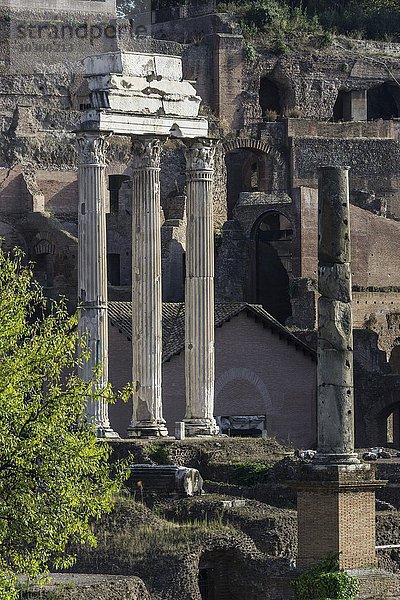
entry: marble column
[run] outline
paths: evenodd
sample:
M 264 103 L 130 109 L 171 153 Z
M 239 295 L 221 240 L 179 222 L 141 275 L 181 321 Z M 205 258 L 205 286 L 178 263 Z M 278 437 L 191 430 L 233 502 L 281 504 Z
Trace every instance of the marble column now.
M 162 298 L 161 275 L 161 226 L 160 185 L 159 178 L 161 145 L 158 139 L 133 140 L 133 154 L 132 265 L 132 334 L 133 356 L 133 382 L 134 388 L 132 421 L 128 430 L 128 437 L 158 437 L 168 435 L 162 412 Z
M 187 223 L 186 256 L 185 307 L 185 364 L 186 398 L 185 429 L 188 436 L 205 435 L 215 435 L 219 431 L 214 418 L 214 385 L 215 375 L 214 352 L 214 243 L 212 190 L 215 148 L 211 145 L 196 142 L 185 151 L 187 166 Z
M 319 266 L 318 337 L 318 449 L 317 460 L 322 462 L 347 463 L 358 462 L 354 449 L 354 405 L 353 360 L 352 300 L 350 225 L 348 167 L 325 167 L 320 169 L 319 190 L 319 246 L 318 250 Z
M 86 337 L 90 356 L 82 366 L 81 376 L 86 381 L 91 381 L 95 368 L 100 364 L 101 373 L 93 391 L 98 392 L 108 383 L 108 321 L 107 298 L 106 225 L 105 206 L 106 186 L 105 173 L 108 144 L 107 136 L 99 133 L 82 133 L 78 135 L 79 153 L 79 170 L 78 245 L 78 302 L 80 310 L 79 327 L 80 334 Z M 98 437 L 119 437 L 110 427 L 107 402 L 101 397 L 97 400 L 88 400 L 87 411 L 90 421 L 94 424 Z

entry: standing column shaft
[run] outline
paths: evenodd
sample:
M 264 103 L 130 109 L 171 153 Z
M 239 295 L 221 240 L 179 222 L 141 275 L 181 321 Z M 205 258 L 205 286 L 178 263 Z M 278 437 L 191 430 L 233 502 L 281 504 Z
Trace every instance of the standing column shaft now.
M 127 435 L 134 437 L 168 436 L 162 413 L 162 299 L 161 276 L 161 250 L 160 185 L 159 181 L 161 145 L 157 139 L 147 139 L 141 142 L 134 142 L 133 182 L 132 273 L 132 333 L 133 355 L 133 383 L 135 387 L 133 401 L 133 418 Z
M 354 409 L 353 364 L 352 302 L 350 227 L 348 168 L 324 167 L 320 171 L 319 190 L 319 284 L 318 319 L 318 450 L 317 459 L 330 462 L 358 462 L 354 453 Z
M 108 383 L 108 329 L 107 284 L 106 236 L 105 197 L 106 191 L 105 172 L 108 143 L 103 135 L 86 133 L 78 138 L 80 152 L 79 157 L 78 258 L 78 301 L 80 308 L 79 332 L 86 337 L 91 357 L 83 363 L 82 376 L 85 381 L 90 381 L 97 366 L 101 363 L 101 375 L 96 385 L 99 391 Z M 88 401 L 87 412 L 94 424 L 99 437 L 119 437 L 111 428 L 108 415 L 108 403 L 102 398 L 95 401 Z
M 219 432 L 214 417 L 214 383 L 215 377 L 214 346 L 214 242 L 212 188 L 215 150 L 212 146 L 196 143 L 186 151 L 187 171 L 187 222 L 185 302 L 185 357 L 186 403 L 185 426 L 188 435 L 214 435 Z

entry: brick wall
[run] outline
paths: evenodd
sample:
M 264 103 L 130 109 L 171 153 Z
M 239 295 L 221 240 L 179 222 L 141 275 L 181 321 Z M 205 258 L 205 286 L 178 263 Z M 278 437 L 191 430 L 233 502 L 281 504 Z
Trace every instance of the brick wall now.
M 296 447 L 310 447 L 316 443 L 316 366 L 310 357 L 298 350 L 243 313 L 216 330 L 216 387 L 215 416 L 258 414 L 267 416 L 267 432 L 285 443 L 291 443 Z M 163 392 L 164 414 L 169 430 L 173 434 L 175 421 L 183 419 L 185 407 L 184 352 L 163 364 Z M 131 378 L 131 353 L 130 342 L 114 327 L 110 327 L 110 380 L 119 389 Z M 110 407 L 112 424 L 123 435 L 130 418 L 130 407 L 120 406 Z

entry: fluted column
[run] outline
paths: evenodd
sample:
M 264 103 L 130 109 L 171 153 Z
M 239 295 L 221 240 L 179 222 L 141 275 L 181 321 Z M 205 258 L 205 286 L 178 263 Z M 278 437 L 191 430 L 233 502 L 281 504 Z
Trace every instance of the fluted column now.
M 317 461 L 338 463 L 358 462 L 354 450 L 354 407 L 352 301 L 350 223 L 348 167 L 325 167 L 320 169 L 319 190 L 319 281 L 318 322 L 318 447 Z
M 187 224 L 186 257 L 185 308 L 185 359 L 186 405 L 185 424 L 186 434 L 190 436 L 201 435 L 214 435 L 219 432 L 214 417 L 214 387 L 215 375 L 214 350 L 214 243 L 212 190 L 215 148 L 210 145 L 197 142 L 186 150 L 187 174 Z
M 90 381 L 97 366 L 101 363 L 101 375 L 96 385 L 99 391 L 108 383 L 108 321 L 107 296 L 106 226 L 105 205 L 106 183 L 105 179 L 106 155 L 108 144 L 106 136 L 96 133 L 83 133 L 78 136 L 79 152 L 79 174 L 78 243 L 78 302 L 80 310 L 79 327 L 80 334 L 86 336 L 90 355 L 83 365 L 81 375 L 85 381 Z M 90 419 L 94 424 L 99 437 L 119 437 L 110 427 L 107 402 L 101 398 L 95 401 L 89 400 L 87 404 L 87 412 Z
M 132 279 L 132 333 L 133 355 L 133 384 L 135 388 L 133 400 L 133 412 L 132 421 L 127 434 L 132 437 L 156 437 L 169 435 L 162 414 L 162 391 L 161 387 L 162 369 L 162 299 L 161 276 L 161 230 L 160 207 L 160 185 L 159 181 L 161 145 L 157 139 L 146 139 L 133 142 L 133 176 Z

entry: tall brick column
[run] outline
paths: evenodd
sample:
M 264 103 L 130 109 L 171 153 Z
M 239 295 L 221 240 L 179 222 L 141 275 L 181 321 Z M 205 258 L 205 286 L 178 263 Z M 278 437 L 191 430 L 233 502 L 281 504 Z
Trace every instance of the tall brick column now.
M 105 199 L 106 192 L 105 173 L 108 144 L 106 136 L 98 133 L 83 133 L 78 135 L 79 153 L 79 172 L 78 245 L 78 302 L 80 309 L 79 332 L 87 337 L 90 356 L 83 364 L 81 376 L 86 381 L 91 381 L 95 369 L 101 362 L 101 376 L 96 386 L 100 390 L 108 383 L 108 333 L 107 288 L 106 234 Z M 108 403 L 100 398 L 98 401 L 89 401 L 87 405 L 87 413 L 94 424 L 99 437 L 119 437 L 111 428 L 108 415 Z
M 168 435 L 162 412 L 162 392 L 161 388 L 162 366 L 162 299 L 161 276 L 161 225 L 160 184 L 159 180 L 161 144 L 157 139 L 151 138 L 133 142 L 133 205 L 132 216 L 133 220 L 132 233 L 132 334 L 133 356 L 133 378 L 134 392 L 132 421 L 128 430 L 128 437 L 158 437 Z
M 214 387 L 215 375 L 214 352 L 214 239 L 212 190 L 215 148 L 210 145 L 197 142 L 186 150 L 187 174 L 187 224 L 186 257 L 185 308 L 185 363 L 186 397 L 185 429 L 188 436 L 205 435 L 215 435 L 219 431 L 214 418 Z
M 303 466 L 299 483 L 295 486 L 298 490 L 298 567 L 305 568 L 312 566 L 331 555 L 337 555 L 341 568 L 356 569 L 374 567 L 377 563 L 375 548 L 375 490 L 384 483 L 375 480 L 375 469 L 369 464 L 361 464 L 354 451 L 353 343 L 352 314 L 350 217 L 349 202 L 348 168 L 325 167 L 320 170 L 319 189 L 319 297 L 318 312 L 318 390 L 317 407 L 318 419 L 317 454 L 313 464 Z

